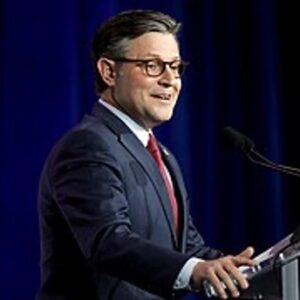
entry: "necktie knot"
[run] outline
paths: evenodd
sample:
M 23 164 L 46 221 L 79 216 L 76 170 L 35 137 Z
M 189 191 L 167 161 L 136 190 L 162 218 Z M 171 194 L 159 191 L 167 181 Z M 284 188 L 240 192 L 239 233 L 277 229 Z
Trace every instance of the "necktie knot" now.
M 147 146 L 148 151 L 149 151 L 154 158 L 156 162 L 159 166 L 160 165 L 162 161 L 161 156 L 161 154 L 156 140 L 153 134 L 149 134 L 149 138 Z

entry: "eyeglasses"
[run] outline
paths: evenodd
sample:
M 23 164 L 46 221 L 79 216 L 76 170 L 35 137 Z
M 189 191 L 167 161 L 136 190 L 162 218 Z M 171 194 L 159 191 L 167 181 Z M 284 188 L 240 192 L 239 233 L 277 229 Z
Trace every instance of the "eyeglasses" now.
M 130 63 L 134 63 L 139 64 L 143 66 L 145 70 L 147 75 L 151 77 L 157 77 L 164 73 L 166 69 L 167 64 L 175 76 L 181 77 L 188 63 L 181 60 L 176 60 L 169 62 L 167 62 L 157 58 L 153 59 L 133 59 L 118 57 L 120 58 L 110 58 L 113 60 L 119 62 Z

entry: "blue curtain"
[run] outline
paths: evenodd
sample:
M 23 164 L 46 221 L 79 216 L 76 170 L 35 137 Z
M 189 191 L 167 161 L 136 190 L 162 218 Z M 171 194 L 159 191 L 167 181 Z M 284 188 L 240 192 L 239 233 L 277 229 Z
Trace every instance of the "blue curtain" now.
M 297 10 L 284 1 L 268 0 L 236 1 L 201 0 L 133 1 L 94 0 L 36 1 L 1 0 L 0 5 L 0 34 L 1 38 L 0 59 L 0 231 L 1 235 L 0 258 L 0 300 L 33 299 L 39 284 L 39 245 L 37 207 L 36 201 L 39 175 L 48 151 L 56 140 L 90 110 L 96 98 L 93 89 L 93 79 L 90 61 L 90 44 L 95 28 L 108 17 L 123 10 L 141 8 L 156 9 L 172 15 L 184 23 L 180 39 L 183 57 L 191 63 L 185 75 L 183 90 L 173 119 L 156 130 L 160 138 L 176 155 L 182 168 L 191 198 L 192 214 L 199 230 L 210 245 L 231 253 L 236 253 L 248 245 L 253 245 L 259 253 L 292 231 L 299 224 L 297 202 L 300 195 L 298 180 L 256 167 L 235 151 L 228 151 L 222 146 L 221 133 L 223 126 L 230 125 L 250 136 L 256 143 L 257 149 L 274 161 L 300 166 L 297 103 L 299 99 L 299 47 L 296 42 L 297 36 Z M 201 299 L 190 294 L 186 299 Z

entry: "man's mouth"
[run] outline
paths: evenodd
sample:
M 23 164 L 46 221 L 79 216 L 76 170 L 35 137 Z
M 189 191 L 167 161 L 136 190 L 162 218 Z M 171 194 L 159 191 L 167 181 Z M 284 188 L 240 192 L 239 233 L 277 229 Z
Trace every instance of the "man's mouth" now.
M 161 100 L 165 100 L 167 101 L 171 100 L 172 97 L 171 94 L 165 93 L 161 93 L 157 94 L 152 94 L 151 96 L 155 98 L 157 98 Z

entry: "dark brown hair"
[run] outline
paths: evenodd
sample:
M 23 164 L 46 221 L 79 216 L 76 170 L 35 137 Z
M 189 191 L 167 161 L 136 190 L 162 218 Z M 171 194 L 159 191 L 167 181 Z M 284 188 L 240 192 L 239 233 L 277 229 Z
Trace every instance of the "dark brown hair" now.
M 181 26 L 182 25 L 170 16 L 157 11 L 149 10 L 132 10 L 128 11 L 125 11 L 109 19 L 103 24 L 97 30 L 92 43 L 92 58 L 95 75 L 95 88 L 98 95 L 107 87 L 100 75 L 97 69 L 97 63 L 100 57 L 105 57 L 110 58 L 117 57 L 121 57 L 125 55 L 126 50 L 129 41 L 142 35 L 149 32 L 160 32 L 173 34 L 175 38 Z

